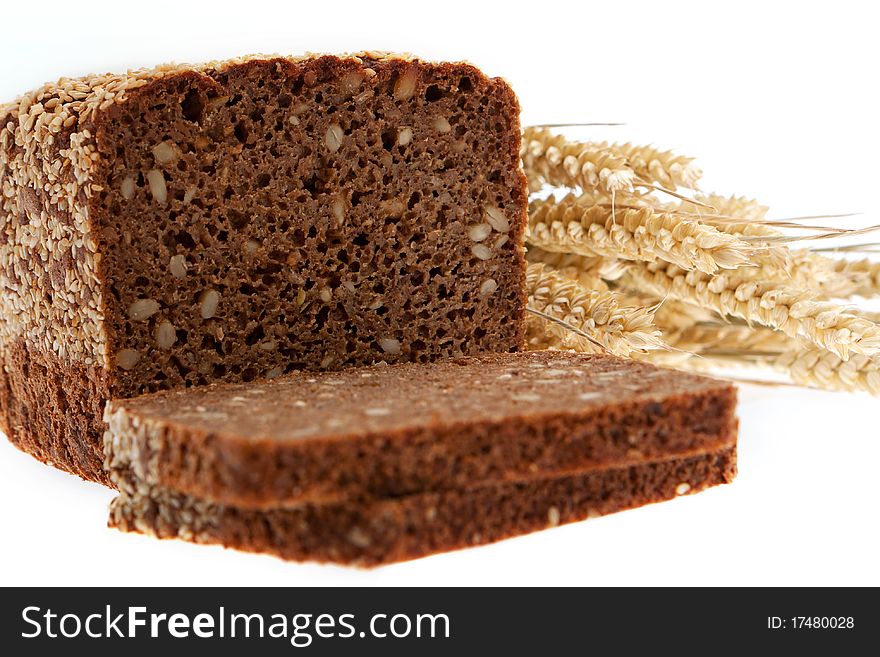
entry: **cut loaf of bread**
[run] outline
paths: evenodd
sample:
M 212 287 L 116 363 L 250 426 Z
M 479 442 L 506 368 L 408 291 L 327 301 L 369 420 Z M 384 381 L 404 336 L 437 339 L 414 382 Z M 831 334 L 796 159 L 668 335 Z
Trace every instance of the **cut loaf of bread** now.
M 466 64 L 434 64 L 394 55 L 255 57 L 198 66 L 177 66 L 59 81 L 34 90 L 0 110 L 0 425 L 17 446 L 44 461 L 91 479 L 103 481 L 101 443 L 104 401 L 164 389 L 271 378 L 299 369 L 334 369 L 380 361 L 430 361 L 439 357 L 514 351 L 523 345 L 524 289 L 523 234 L 527 191 L 519 160 L 520 131 L 517 100 L 507 84 Z

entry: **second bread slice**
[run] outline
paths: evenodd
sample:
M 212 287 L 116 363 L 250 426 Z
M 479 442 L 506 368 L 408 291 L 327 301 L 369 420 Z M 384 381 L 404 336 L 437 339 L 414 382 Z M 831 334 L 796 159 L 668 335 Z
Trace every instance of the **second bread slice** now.
M 429 492 L 357 503 L 311 504 L 258 511 L 213 504 L 164 489 L 123 490 L 111 506 L 110 525 L 124 531 L 136 531 L 162 538 L 179 538 L 205 544 L 219 544 L 244 551 L 266 553 L 290 560 L 304 560 L 372 566 L 421 557 L 429 554 L 477 545 L 668 499 L 732 481 L 736 471 L 736 447 L 727 447 L 702 455 L 548 479 Z

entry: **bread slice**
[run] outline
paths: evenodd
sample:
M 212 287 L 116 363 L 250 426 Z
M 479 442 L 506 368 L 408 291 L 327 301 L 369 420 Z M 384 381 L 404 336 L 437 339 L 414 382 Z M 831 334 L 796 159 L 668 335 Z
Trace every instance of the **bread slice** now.
M 403 495 L 435 489 L 458 489 L 479 483 L 517 481 L 710 452 L 736 444 L 735 388 L 727 383 L 608 356 L 542 351 L 463 358 L 423 365 L 409 364 L 356 368 L 336 373 L 298 373 L 266 383 L 218 385 L 161 393 L 108 403 L 105 447 L 110 478 L 123 490 L 160 487 L 209 501 L 244 508 L 270 508 L 288 504 Z
M 0 425 L 18 447 L 82 477 L 106 482 L 101 453 L 102 413 L 105 400 L 220 381 L 246 382 L 302 369 L 335 369 L 378 361 L 429 361 L 439 357 L 517 350 L 523 345 L 524 287 L 523 233 L 528 190 L 519 163 L 519 107 L 509 85 L 466 64 L 430 63 L 388 54 L 296 58 L 253 57 L 198 66 L 176 66 L 58 81 L 35 90 L 0 109 Z
M 323 561 L 372 566 L 480 544 L 667 499 L 731 481 L 736 473 L 736 447 L 725 447 L 703 455 L 522 483 L 475 486 L 364 502 L 300 506 L 259 511 L 212 504 L 165 490 L 123 492 L 112 504 L 110 525 L 125 531 L 137 531 L 163 538 L 181 538 L 199 543 L 218 544 L 246 551 L 272 554 L 285 559 Z

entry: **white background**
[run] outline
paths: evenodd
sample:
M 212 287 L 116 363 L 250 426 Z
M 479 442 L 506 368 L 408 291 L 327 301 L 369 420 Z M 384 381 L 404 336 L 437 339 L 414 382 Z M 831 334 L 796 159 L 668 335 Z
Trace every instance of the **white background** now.
M 627 126 L 578 132 L 576 136 L 648 141 L 698 157 L 705 171 L 704 190 L 752 195 L 772 206 L 774 216 L 860 211 L 866 214 L 849 222 L 878 223 L 878 130 L 876 18 L 864 14 L 870 3 L 626 2 L 576 3 L 416 2 L 182 2 L 40 3 L 12 2 L 3 8 L 0 97 L 5 100 L 55 77 L 178 61 L 200 61 L 254 52 L 334 52 L 373 49 L 409 51 L 431 59 L 468 59 L 490 74 L 506 76 L 520 96 L 524 123 L 619 121 Z M 0 447 L 0 584 L 157 584 L 346 585 L 681 584 L 773 585 L 880 584 L 877 472 L 880 465 L 879 402 L 867 396 L 748 386 L 741 388 L 740 474 L 735 483 L 694 496 L 478 548 L 370 571 L 284 563 L 273 558 L 118 533 L 104 528 L 110 491 L 43 466 L 2 441 Z

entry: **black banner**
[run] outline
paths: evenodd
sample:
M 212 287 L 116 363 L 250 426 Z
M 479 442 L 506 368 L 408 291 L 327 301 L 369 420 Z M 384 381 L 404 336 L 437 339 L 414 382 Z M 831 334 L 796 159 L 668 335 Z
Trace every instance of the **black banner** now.
M 458 650 L 545 654 L 547 649 L 572 649 L 587 655 L 602 646 L 614 646 L 617 655 L 645 646 L 690 653 L 723 654 L 745 648 L 829 650 L 839 655 L 861 653 L 878 639 L 878 605 L 871 590 L 861 589 L 332 589 L 101 589 L 3 589 L 0 647 L 7 655 L 61 654 L 61 650 L 78 647 L 91 656 L 157 654 L 173 655 L 208 649 L 217 654 L 287 655 L 304 652 L 315 655 L 363 654 L 404 655 L 449 655 Z

